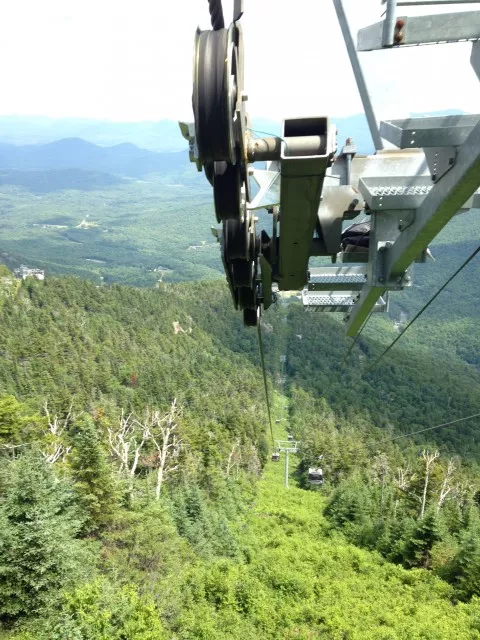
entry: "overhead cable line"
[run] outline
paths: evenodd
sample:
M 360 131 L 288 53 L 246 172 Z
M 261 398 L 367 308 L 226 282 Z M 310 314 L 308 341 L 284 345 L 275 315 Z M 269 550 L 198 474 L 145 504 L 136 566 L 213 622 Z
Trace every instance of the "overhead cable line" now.
M 480 245 L 443 285 L 434 295 L 422 308 L 407 325 L 405 328 L 395 339 L 374 361 L 374 362 L 365 369 L 362 375 L 372 370 L 386 354 L 401 338 L 405 333 L 433 302 L 438 296 L 463 269 L 480 251 Z
M 223 12 L 221 0 L 208 0 L 211 19 L 211 23 L 213 30 L 217 30 L 224 29 L 225 25 Z
M 272 442 L 273 448 L 275 445 L 271 415 L 270 404 L 268 390 L 267 379 L 265 365 L 263 345 L 263 341 L 262 339 L 260 321 L 258 321 L 257 326 L 258 339 L 260 355 L 263 375 L 264 385 L 266 400 L 269 423 Z
M 425 428 L 415 431 L 390 438 L 377 442 L 367 443 L 367 446 L 371 446 L 373 447 L 393 441 L 401 439 L 410 437 L 417 434 L 441 428 L 450 426 L 454 424 L 478 417 L 480 417 L 480 412 L 466 417 L 457 419 L 449 422 Z

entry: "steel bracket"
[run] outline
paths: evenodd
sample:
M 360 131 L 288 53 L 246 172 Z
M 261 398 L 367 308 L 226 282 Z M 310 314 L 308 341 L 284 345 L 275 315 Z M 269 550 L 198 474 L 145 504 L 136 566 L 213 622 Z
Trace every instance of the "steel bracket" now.
M 410 266 L 401 276 L 393 277 L 389 277 L 388 270 L 388 253 L 394 242 L 400 234 L 399 228 L 400 222 L 404 220 L 408 221 L 414 219 L 414 212 L 407 210 L 402 211 L 391 211 L 373 212 L 371 216 L 371 229 L 369 255 L 369 262 L 367 266 L 367 286 L 382 287 L 388 290 L 401 290 L 406 286 L 411 286 L 412 282 L 412 267 Z
M 335 128 L 330 125 L 327 117 L 301 118 L 285 119 L 283 125 L 280 163 L 281 167 L 280 197 L 281 207 L 281 230 L 279 246 L 279 290 L 293 290 L 302 288 L 306 284 L 308 264 L 314 231 L 316 227 L 324 178 L 327 168 L 331 165 L 336 148 Z M 288 144 L 289 138 L 307 137 L 312 135 L 321 137 L 324 142 L 322 149 L 314 155 L 303 155 L 294 149 L 290 150 Z
M 405 230 L 411 225 L 414 223 L 415 219 L 415 210 L 410 210 L 412 211 L 406 211 L 402 217 L 399 221 L 398 226 L 398 230 L 401 232 Z
M 183 137 L 188 141 L 189 145 L 189 158 L 190 162 L 195 163 L 198 171 L 201 172 L 202 170 L 202 163 L 199 157 L 199 153 L 195 135 L 195 124 L 193 123 L 179 122 L 179 126 Z
M 432 147 L 424 148 L 424 152 L 426 157 L 427 163 L 431 173 L 433 182 L 436 182 L 448 172 L 455 165 L 458 149 L 454 145 L 449 147 Z

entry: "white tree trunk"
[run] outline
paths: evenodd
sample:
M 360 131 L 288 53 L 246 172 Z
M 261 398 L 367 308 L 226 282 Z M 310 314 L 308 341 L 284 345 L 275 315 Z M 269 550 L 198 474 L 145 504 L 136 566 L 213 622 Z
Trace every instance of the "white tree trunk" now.
M 167 459 L 168 447 L 170 435 L 170 430 L 168 429 L 165 434 L 165 438 L 162 445 L 159 457 L 159 464 L 157 472 L 157 479 L 155 497 L 156 495 L 156 500 L 159 500 L 164 477 L 164 472 Z
M 437 505 L 437 512 L 438 514 L 445 501 L 452 489 L 452 485 L 450 484 L 453 474 L 455 470 L 455 464 L 452 458 L 448 463 L 447 469 L 442 484 Z
M 424 485 L 420 511 L 419 516 L 421 520 L 424 516 L 426 505 L 427 493 L 429 481 L 431 470 L 435 461 L 440 455 L 438 451 L 436 451 L 432 454 L 430 454 L 424 450 L 422 457 L 425 462 L 425 472 Z

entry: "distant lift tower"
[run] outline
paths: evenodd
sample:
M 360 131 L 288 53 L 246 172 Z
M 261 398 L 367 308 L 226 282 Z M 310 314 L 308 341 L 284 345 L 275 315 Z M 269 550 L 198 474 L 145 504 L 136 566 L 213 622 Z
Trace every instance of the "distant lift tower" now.
M 289 489 L 288 473 L 289 475 L 289 454 L 294 452 L 294 454 L 298 453 L 298 448 L 301 442 L 288 440 L 286 441 L 280 439 L 277 443 L 277 451 L 285 453 L 285 487 Z

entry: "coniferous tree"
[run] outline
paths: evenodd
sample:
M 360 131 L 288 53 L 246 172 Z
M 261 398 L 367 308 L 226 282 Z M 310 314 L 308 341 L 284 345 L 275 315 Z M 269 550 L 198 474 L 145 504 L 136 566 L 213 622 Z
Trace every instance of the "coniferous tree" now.
M 456 591 L 460 598 L 465 600 L 474 595 L 480 596 L 480 520 L 477 509 L 472 508 L 468 520 L 468 527 L 461 537 L 460 542 L 460 547 L 457 554 L 452 563 L 452 574 L 451 578 L 456 586 Z
M 440 527 L 438 515 L 433 510 L 426 513 L 423 519 L 419 521 L 417 526 L 408 538 L 406 542 L 404 561 L 407 566 L 412 567 L 420 567 L 429 568 L 431 559 L 431 550 L 435 542 L 439 541 L 442 537 Z
M 85 564 L 85 544 L 75 538 L 82 524 L 73 506 L 72 491 L 68 491 L 64 483 L 58 483 L 51 466 L 46 463 L 38 452 L 31 452 L 24 455 L 9 464 L 3 475 L 4 493 L 0 508 L 0 619 L 7 623 L 12 622 L 21 616 L 37 614 L 57 596 L 60 589 L 78 578 L 80 567 Z
M 76 420 L 72 439 L 73 447 L 71 458 L 71 469 L 80 504 L 87 515 L 86 530 L 92 532 L 109 524 L 118 505 L 119 493 L 113 470 L 108 460 L 106 449 L 103 442 L 102 435 L 90 416 L 84 415 Z

